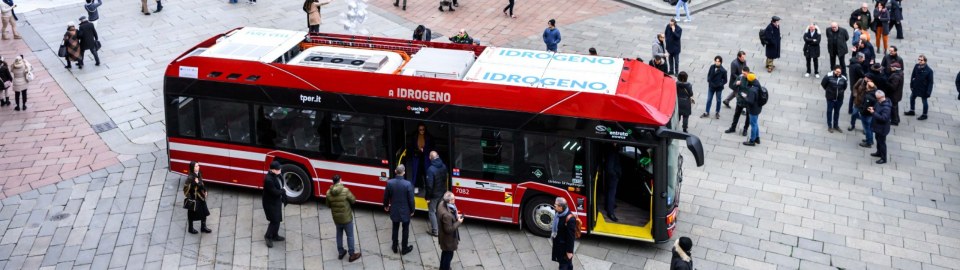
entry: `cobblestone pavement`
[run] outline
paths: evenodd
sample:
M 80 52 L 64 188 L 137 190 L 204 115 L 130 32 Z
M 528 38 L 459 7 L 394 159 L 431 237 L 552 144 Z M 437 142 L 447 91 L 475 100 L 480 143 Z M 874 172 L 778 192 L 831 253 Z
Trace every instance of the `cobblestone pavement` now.
M 705 99 L 703 78 L 714 55 L 720 54 L 729 62 L 738 50 L 747 50 L 749 66 L 759 68 L 763 58 L 755 35 L 773 13 L 783 18 L 784 50 L 775 73 L 757 73 L 773 95 L 761 118 L 763 144 L 753 149 L 739 144 L 743 137 L 723 133 L 732 114 L 725 108 L 720 120 L 691 119 L 691 130 L 700 135 L 708 152 L 704 168 L 686 167 L 678 234 L 692 237 L 697 269 L 950 269 L 960 265 L 960 169 L 958 138 L 960 110 L 951 81 L 960 67 L 960 53 L 954 51 L 958 36 L 941 28 L 959 25 L 950 12 L 960 7 L 957 1 L 918 1 L 906 3 L 906 40 L 890 40 L 901 49 L 909 73 L 918 53 L 926 53 L 937 76 L 929 121 L 906 117 L 890 136 L 891 163 L 875 166 L 865 150 L 856 146 L 861 137 L 854 132 L 828 134 L 823 126 L 823 99 L 817 81 L 803 77 L 800 32 L 814 16 L 823 28 L 829 20 L 843 21 L 858 2 L 825 0 L 803 2 L 738 0 L 698 13 L 695 22 L 680 24 L 685 30 L 681 68 L 691 73 L 699 102 Z M 257 191 L 211 185 L 211 224 L 215 233 L 197 236 L 186 233 L 179 189 L 183 179 L 166 171 L 160 103 L 160 74 L 165 62 L 197 41 L 238 25 L 301 29 L 304 20 L 296 4 L 261 1 L 260 5 L 228 5 L 219 1 L 171 2 L 160 15 L 141 17 L 135 3 L 117 3 L 104 6 L 100 28 L 105 41 L 104 67 L 53 75 L 61 83 L 72 77 L 122 129 L 123 136 L 106 138 L 108 146 L 116 140 L 152 145 L 153 149 L 101 170 L 0 200 L 0 269 L 68 268 L 201 269 L 219 268 L 430 269 L 439 265 L 435 240 L 425 234 L 425 218 L 420 214 L 413 222 L 415 252 L 401 258 L 389 251 L 389 218 L 374 207 L 360 207 L 357 216 L 363 260 L 353 263 L 336 260 L 329 209 L 315 201 L 299 206 L 287 206 L 281 233 L 290 240 L 272 249 L 266 249 L 259 236 L 265 229 Z M 512 226 L 469 220 L 461 232 L 463 243 L 454 260 L 456 269 L 552 268 L 547 241 Z M 559 50 L 578 53 L 595 46 L 602 55 L 649 58 L 649 46 L 668 18 L 629 8 L 560 26 L 565 38 Z M 670 257 L 669 244 L 657 245 L 600 237 L 586 237 L 577 248 L 577 269 L 667 269 Z M 28 12 L 28 20 L 47 46 L 56 46 L 66 18 L 78 17 L 78 5 Z M 373 8 L 368 25 L 373 35 L 407 37 L 416 23 L 396 14 L 398 10 Z M 324 10 L 324 31 L 340 31 L 336 19 L 344 4 L 336 2 Z M 543 45 L 537 33 L 505 43 L 512 47 L 539 49 Z M 30 46 L 42 61 L 52 50 Z M 542 25 L 530 25 L 516 31 L 542 31 Z M 462 28 L 476 28 L 469 21 Z
M 11 61 L 17 55 L 23 55 L 28 62 L 33 63 L 36 80 L 32 81 L 28 87 L 28 111 L 15 111 L 14 90 L 7 90 L 12 105 L 0 108 L 0 149 L 0 199 L 23 192 L 89 173 L 119 162 L 116 154 L 112 152 L 82 116 L 58 84 L 49 75 L 45 67 L 40 64 L 25 43 L 20 40 L 1 40 L 0 45 L 0 55 Z

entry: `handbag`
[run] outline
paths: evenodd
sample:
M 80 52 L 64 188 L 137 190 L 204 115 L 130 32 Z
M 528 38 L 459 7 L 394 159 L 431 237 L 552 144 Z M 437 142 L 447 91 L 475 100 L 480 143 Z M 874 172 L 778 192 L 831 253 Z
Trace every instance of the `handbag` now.
M 183 208 L 191 211 L 195 211 L 196 209 L 196 201 L 195 199 L 185 198 L 184 200 L 184 204 Z
M 95 50 L 99 51 L 101 48 L 101 42 L 98 40 L 96 40 L 95 43 Z
M 59 46 L 58 55 L 60 57 L 66 57 L 67 55 L 67 49 L 65 45 L 61 45 Z

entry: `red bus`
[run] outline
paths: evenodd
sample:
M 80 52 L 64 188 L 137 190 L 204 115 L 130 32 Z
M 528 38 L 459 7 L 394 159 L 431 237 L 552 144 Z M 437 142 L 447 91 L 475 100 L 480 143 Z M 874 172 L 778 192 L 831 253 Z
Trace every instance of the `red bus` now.
M 676 223 L 683 166 L 680 141 L 685 141 L 699 167 L 703 165 L 703 150 L 698 137 L 671 129 L 677 126 L 675 80 L 636 60 L 516 49 L 333 34 L 308 34 L 304 32 L 244 27 L 205 40 L 172 61 L 165 71 L 164 91 L 170 171 L 185 174 L 189 161 L 203 162 L 206 181 L 252 188 L 261 188 L 263 176 L 272 160 L 281 162 L 286 192 L 296 204 L 324 195 L 337 173 L 362 203 L 381 204 L 386 181 L 400 163 L 407 167 L 406 177 L 417 189 L 416 209 L 426 210 L 423 194 L 427 152 L 436 150 L 449 169 L 448 188 L 458 196 L 458 207 L 469 218 L 520 225 L 539 235 L 549 235 L 554 197 L 564 197 L 584 226 L 580 229 L 585 233 L 657 242 L 669 241 Z M 617 222 L 603 208 L 608 199 L 616 205 Z M 617 186 L 607 168 L 620 170 Z

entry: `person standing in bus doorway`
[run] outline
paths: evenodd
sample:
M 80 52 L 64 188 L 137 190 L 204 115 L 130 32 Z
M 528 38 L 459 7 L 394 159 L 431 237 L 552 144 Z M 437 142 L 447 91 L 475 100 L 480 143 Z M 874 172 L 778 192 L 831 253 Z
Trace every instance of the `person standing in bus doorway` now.
M 447 270 L 452 269 L 450 265 L 455 251 L 458 249 L 458 244 L 460 240 L 458 229 L 464 219 L 463 214 L 458 212 L 455 202 L 455 195 L 448 191 L 443 193 L 442 198 L 443 205 L 438 208 L 437 213 L 440 223 L 439 245 L 441 250 L 440 265 L 439 270 Z
M 273 241 L 283 241 L 286 239 L 278 234 L 280 224 L 283 216 L 282 209 L 287 203 L 287 200 L 282 181 L 281 175 L 281 164 L 277 161 L 273 161 L 270 165 L 270 169 L 264 179 L 263 188 L 263 196 L 262 200 L 264 213 L 269 223 L 267 230 L 264 236 L 267 247 L 273 248 Z
M 558 45 L 561 41 L 561 36 L 560 31 L 556 28 L 555 23 L 556 25 L 556 20 L 551 18 L 548 22 L 548 27 L 544 30 L 543 35 L 543 40 L 546 46 L 546 50 L 552 52 L 556 53 L 558 50 Z
M 686 237 L 680 237 L 675 243 L 672 252 L 672 256 L 670 270 L 690 270 L 694 269 L 693 266 L 691 250 L 692 248 L 692 242 L 690 238 Z
M 428 234 L 434 236 L 438 236 L 438 221 L 437 210 L 444 195 L 447 190 L 447 169 L 436 151 L 430 151 L 429 156 L 432 165 L 427 169 L 426 180 L 426 186 L 425 199 L 429 200 L 428 211 L 429 225 Z
M 558 262 L 560 270 L 573 270 L 572 260 L 575 243 L 576 235 L 575 230 L 579 230 L 575 216 L 569 216 L 572 214 L 565 199 L 561 197 L 557 197 L 555 201 L 554 208 L 557 214 L 554 220 L 554 234 L 552 246 L 552 260 Z
M 608 152 L 607 155 L 605 167 L 606 184 L 607 190 L 605 201 L 605 206 L 607 213 L 607 217 L 614 222 L 618 222 L 618 219 L 615 214 L 617 196 L 617 192 L 619 180 L 622 175 L 622 171 L 620 157 L 620 148 L 617 143 L 613 143 Z
M 423 179 L 425 179 L 425 173 L 430 164 L 428 153 L 434 148 L 432 136 L 428 133 L 424 123 L 418 123 L 415 135 L 411 136 L 411 140 L 408 145 L 408 150 L 407 154 L 410 155 L 407 166 L 411 171 L 410 177 L 409 179 L 411 183 L 420 184 Z
M 681 46 L 682 28 L 678 25 L 676 19 L 671 19 L 665 29 L 665 42 L 668 55 L 668 74 L 673 75 L 677 75 L 679 71 L 679 55 L 681 51 Z
M 354 229 L 352 205 L 356 202 L 355 196 L 341 182 L 341 177 L 337 175 L 332 176 L 333 186 L 327 191 L 325 201 L 327 206 L 331 209 L 331 213 L 336 229 L 336 240 L 338 252 L 338 259 L 343 259 L 347 254 L 349 250 L 349 262 L 353 262 L 360 258 L 361 254 L 354 249 Z M 345 234 L 347 238 L 347 249 L 343 249 L 343 235 Z
M 400 252 L 404 256 L 413 250 L 412 246 L 408 245 L 410 217 L 414 216 L 414 193 L 413 186 L 404 178 L 405 172 L 405 166 L 399 165 L 395 170 L 396 176 L 387 182 L 383 199 L 384 210 L 390 214 L 392 225 L 392 249 L 394 253 Z M 398 245 L 398 231 L 401 225 L 403 233 L 401 242 L 402 248 Z
M 326 5 L 332 2 L 332 0 L 326 0 L 322 1 L 318 0 L 306 0 L 303 6 L 303 10 L 307 13 L 308 17 L 308 29 L 309 33 L 319 33 L 319 29 L 321 22 L 321 6 Z
M 188 232 L 197 235 L 198 231 L 194 229 L 193 222 L 199 220 L 201 226 L 200 230 L 204 233 L 211 233 L 212 231 L 206 225 L 206 219 L 210 214 L 207 206 L 206 199 L 208 194 L 204 184 L 200 170 L 200 164 L 196 161 L 191 161 L 189 168 L 190 172 L 184 185 L 183 190 L 185 197 L 185 202 L 184 206 L 187 210 L 188 220 Z

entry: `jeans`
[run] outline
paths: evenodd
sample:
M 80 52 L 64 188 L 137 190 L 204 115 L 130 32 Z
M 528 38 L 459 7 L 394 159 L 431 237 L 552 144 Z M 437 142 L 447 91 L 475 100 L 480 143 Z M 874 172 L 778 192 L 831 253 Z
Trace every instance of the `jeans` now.
M 402 239 L 400 249 L 402 249 L 408 246 L 409 226 L 410 222 L 409 221 L 405 222 L 392 222 L 392 247 L 397 247 L 398 238 L 398 234 L 401 224 L 402 226 L 402 234 L 403 232 Z
M 680 19 L 680 10 L 683 9 L 686 14 L 687 18 L 687 20 L 692 20 L 688 9 L 688 5 L 686 1 L 684 0 L 679 0 L 676 6 L 675 11 L 676 11 L 675 20 L 679 21 Z
M 842 99 L 837 99 L 835 100 L 827 100 L 826 105 L 827 103 L 827 112 L 826 112 L 828 128 L 834 128 L 839 129 L 838 122 L 841 107 L 843 102 Z
M 750 137 L 750 141 L 756 141 L 759 137 L 758 115 L 753 114 L 749 114 L 749 119 L 751 127 Z
M 872 119 L 873 119 L 872 115 L 866 116 L 868 115 L 860 115 L 860 119 L 864 127 L 864 132 L 866 139 L 866 143 L 869 144 L 873 144 L 874 142 L 874 138 L 872 128 Z
M 454 252 L 455 251 L 441 251 L 440 262 L 439 270 L 447 270 L 451 269 L 451 262 L 453 258 Z
M 679 68 L 678 64 L 679 60 L 679 53 L 675 54 L 669 54 L 668 59 L 668 74 L 678 74 L 679 72 Z
M 914 111 L 915 110 L 915 106 L 916 100 L 918 97 L 921 99 L 922 105 L 923 106 L 922 115 L 927 115 L 928 111 L 928 99 L 929 98 L 920 96 L 914 91 L 912 91 L 911 94 L 910 99 L 911 97 L 910 106 L 910 111 Z
M 721 95 L 723 88 L 721 87 L 722 88 L 714 89 L 709 89 L 707 98 L 706 107 L 705 113 L 708 114 L 711 108 L 711 103 L 712 105 L 714 98 L 716 101 L 716 114 L 717 112 L 718 114 L 721 109 Z
M 342 237 L 345 232 L 347 237 L 348 249 L 350 255 L 355 254 L 354 243 L 354 225 L 352 221 L 346 224 L 335 224 L 336 230 L 336 239 L 337 247 L 339 254 L 343 254 L 346 250 L 344 250 L 343 245 Z
M 813 63 L 813 69 L 815 73 L 815 74 L 819 74 L 819 67 L 818 69 L 819 63 L 819 58 L 806 57 L 806 73 L 810 73 L 811 69 L 811 59 Z
M 429 201 L 428 208 L 429 225 L 429 230 L 434 233 L 437 233 L 439 229 L 437 221 L 438 223 L 436 212 L 437 207 L 441 203 L 442 199 L 440 198 L 434 198 Z

